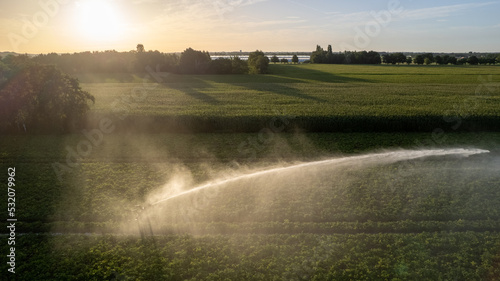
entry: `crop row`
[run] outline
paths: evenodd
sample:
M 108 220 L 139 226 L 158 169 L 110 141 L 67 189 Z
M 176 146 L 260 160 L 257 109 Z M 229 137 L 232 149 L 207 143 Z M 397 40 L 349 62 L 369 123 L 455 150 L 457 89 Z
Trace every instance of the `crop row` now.
M 500 237 L 498 232 L 473 233 L 436 232 L 437 233 L 399 234 L 317 235 L 311 234 L 283 235 L 221 235 L 196 237 L 183 235 L 159 236 L 147 239 L 125 236 L 77 235 L 21 235 L 16 245 L 19 249 L 17 257 L 16 277 L 25 280 L 284 280 L 494 280 L 499 276 L 500 248 Z M 7 264 L 3 263 L 0 269 L 6 271 Z M 6 246 L 2 243 L 0 250 L 5 251 Z
M 349 165 L 303 168 L 299 171 L 274 173 L 259 177 L 240 180 L 232 184 L 218 186 L 194 193 L 148 208 L 150 218 L 162 231 L 173 225 L 189 222 L 194 224 L 215 223 L 237 224 L 242 223 L 270 223 L 287 221 L 301 225 L 300 229 L 305 229 L 309 223 L 314 224 L 340 223 L 340 229 L 352 229 L 358 223 L 378 222 L 385 231 L 415 231 L 420 222 L 438 222 L 436 227 L 432 223 L 422 229 L 435 230 L 444 229 L 449 223 L 455 230 L 495 230 L 500 216 L 498 208 L 500 201 L 500 179 L 494 168 L 495 155 L 466 160 L 450 158 L 421 161 L 409 161 L 390 164 L 366 164 L 362 167 Z M 62 230 L 89 230 L 89 225 L 98 232 L 110 225 L 133 224 L 138 212 L 136 205 L 146 206 L 173 193 L 175 188 L 179 190 L 192 188 L 207 180 L 214 180 L 219 173 L 194 165 L 182 168 L 171 163 L 154 162 L 150 163 L 82 163 L 66 175 L 62 181 L 58 181 L 50 164 L 36 163 L 18 165 L 19 174 L 16 178 L 20 187 L 17 192 L 19 224 L 23 231 L 48 231 L 51 224 Z M 409 224 L 407 230 L 402 229 L 397 221 L 410 221 L 418 224 Z M 149 194 L 165 190 L 149 201 Z M 221 178 L 229 178 L 231 172 L 227 171 Z M 324 226 L 318 226 L 310 229 L 314 232 Z M 464 227 L 457 222 L 466 222 Z

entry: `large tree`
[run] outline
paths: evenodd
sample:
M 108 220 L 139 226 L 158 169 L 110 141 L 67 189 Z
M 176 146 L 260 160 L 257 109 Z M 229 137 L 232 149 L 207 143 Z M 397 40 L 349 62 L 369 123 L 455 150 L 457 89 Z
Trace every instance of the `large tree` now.
M 179 61 L 179 68 L 181 73 L 186 74 L 202 74 L 206 72 L 210 66 L 211 58 L 208 52 L 202 51 L 193 50 L 192 48 L 187 48 L 181 55 Z
M 82 90 L 77 79 L 73 78 L 68 75 L 63 73 L 53 66 L 47 65 L 32 64 L 21 70 L 5 83 L 0 90 L 0 129 L 10 131 L 19 130 L 27 132 L 67 132 L 78 128 L 84 118 L 85 114 L 89 109 L 89 102 L 95 102 L 94 97 L 87 92 Z
M 435 62 L 440 65 L 444 64 L 445 62 L 444 58 L 439 55 L 438 54 L 435 58 Z
M 250 73 L 259 74 L 267 73 L 268 69 L 269 62 L 269 58 L 261 51 L 257 50 L 249 54 L 248 62 Z
M 327 63 L 326 58 L 327 52 L 319 45 L 317 45 L 316 50 L 312 52 L 311 56 L 310 57 L 310 61 L 313 63 Z
M 138 44 L 136 47 L 137 52 L 140 53 L 145 52 L 145 49 L 143 44 Z
M 413 63 L 414 62 L 416 64 L 420 65 L 424 64 L 425 60 L 425 59 L 423 55 L 417 55 L 414 59 Z
M 479 63 L 479 59 L 475 56 L 470 56 L 467 60 L 467 62 L 471 65 L 477 65 Z

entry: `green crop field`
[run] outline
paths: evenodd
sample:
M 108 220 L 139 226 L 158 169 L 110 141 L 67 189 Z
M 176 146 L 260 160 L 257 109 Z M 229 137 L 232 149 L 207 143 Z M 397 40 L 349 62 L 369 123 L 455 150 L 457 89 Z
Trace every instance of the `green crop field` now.
M 455 127 L 458 119 L 469 118 L 484 130 L 499 130 L 498 107 L 500 103 L 500 68 L 495 66 L 488 67 L 452 66 L 420 67 L 414 66 L 290 65 L 272 65 L 270 75 L 212 75 L 184 76 L 164 74 L 156 74 L 155 79 L 163 83 L 153 83 L 152 76 L 140 83 L 138 75 L 123 74 L 101 75 L 82 75 L 83 88 L 94 94 L 98 99 L 93 111 L 96 116 L 112 112 L 122 116 L 132 116 L 134 120 L 146 120 L 163 131 L 216 132 L 250 132 L 260 129 L 269 118 L 278 115 L 295 116 L 295 128 L 314 132 L 337 131 L 428 131 L 439 126 Z
M 498 280 L 500 276 L 500 131 L 497 122 L 500 117 L 500 68 L 493 66 L 431 66 L 271 65 L 271 75 L 161 75 L 162 84 L 141 75 L 117 74 L 83 74 L 79 76 L 83 88 L 97 97 L 86 131 L 63 135 L 5 135 L 0 138 L 0 170 L 4 171 L 6 183 L 8 167 L 16 167 L 16 277 L 20 280 Z M 464 153 L 438 154 L 453 148 L 490 151 L 464 157 Z M 208 188 L 163 200 L 206 183 Z M 111 121 L 111 130 L 101 130 L 101 120 Z M 1 253 L 9 253 L 10 247 L 6 242 L 0 244 Z M 7 241 L 9 230 L 4 228 L 2 240 Z M 0 197 L 6 203 L 8 195 L 5 191 Z M 5 271 L 10 266 L 4 262 L 0 268 Z M 7 212 L 3 212 L 0 219 L 7 221 Z M 326 164 L 305 164 L 329 160 Z M 421 153 L 432 151 L 426 158 Z

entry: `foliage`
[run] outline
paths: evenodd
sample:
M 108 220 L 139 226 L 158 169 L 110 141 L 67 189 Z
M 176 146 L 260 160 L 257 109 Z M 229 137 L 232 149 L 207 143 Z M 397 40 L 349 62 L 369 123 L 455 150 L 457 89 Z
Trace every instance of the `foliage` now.
M 350 52 L 346 51 L 343 53 L 333 53 L 331 45 L 328 46 L 328 50 L 326 51 L 317 44 L 316 50 L 312 53 L 310 58 L 311 62 L 315 63 L 336 64 L 380 64 L 381 62 L 380 54 L 376 52 L 372 51 L 366 52 L 367 51 L 357 52 Z
M 476 56 L 472 56 L 468 58 L 467 62 L 471 65 L 478 65 L 479 61 L 479 60 Z
M 424 59 L 423 55 L 417 55 L 414 60 L 413 62 L 416 64 L 420 65 L 424 64 L 425 59 Z
M 49 163 L 65 160 L 65 145 L 73 146 L 81 140 L 81 134 L 64 136 L 45 135 L 35 136 L 10 136 L 0 139 L 0 145 L 7 149 L 0 156 L 0 168 L 5 169 L 19 157 L 25 160 L 17 166 L 19 173 L 16 182 L 25 187 L 18 189 L 18 233 L 51 231 L 59 234 L 25 234 L 16 236 L 17 278 L 25 280 L 196 280 L 286 280 L 302 278 L 306 280 L 342 279 L 365 280 L 392 279 L 398 280 L 453 279 L 455 275 L 471 280 L 494 280 L 498 276 L 500 256 L 498 172 L 493 167 L 485 171 L 461 163 L 460 159 L 420 161 L 371 167 L 360 173 L 346 168 L 344 173 L 333 172 L 330 178 L 313 177 L 309 185 L 299 185 L 300 175 L 269 177 L 264 180 L 284 192 L 272 195 L 272 189 L 261 187 L 256 181 L 223 190 L 206 205 L 199 204 L 196 212 L 187 213 L 189 220 L 169 224 L 166 232 L 142 239 L 137 233 L 138 226 L 130 209 L 141 202 L 148 192 L 162 186 L 181 163 L 194 174 L 196 182 L 210 180 L 210 174 L 199 161 L 202 154 L 226 155 L 221 158 L 207 158 L 212 169 L 217 161 L 225 171 L 236 158 L 238 144 L 256 134 L 132 135 L 111 135 L 61 183 L 55 180 Z M 287 141 L 277 141 L 275 148 L 298 145 L 285 160 L 293 161 L 297 155 L 324 157 L 358 149 L 372 149 L 380 145 L 386 148 L 414 145 L 414 140 L 429 138 L 428 134 L 307 134 L 307 144 L 296 134 L 279 135 Z M 457 142 L 464 146 L 479 144 L 477 134 L 449 134 L 445 147 Z M 498 151 L 499 133 L 484 135 L 481 147 Z M 172 212 L 184 210 L 191 204 L 203 201 L 193 200 L 173 202 L 169 205 Z M 270 150 L 260 153 L 261 164 L 278 162 Z M 114 234 L 123 220 L 130 221 L 129 232 Z M 255 194 L 261 191 L 265 193 L 263 201 L 255 201 Z M 8 253 L 8 243 L 2 243 L 0 251 Z M 4 263 L 1 268 L 5 272 L 8 265 Z
M 129 115 L 123 122 L 130 129 L 146 127 L 145 134 L 115 133 L 107 136 L 84 157 L 79 157 L 61 182 L 54 176 L 52 163 L 68 161 L 68 148 L 75 148 L 87 138 L 81 134 L 49 135 L 7 135 L 0 137 L 0 170 L 16 165 L 16 219 L 16 278 L 22 280 L 460 280 L 496 280 L 500 274 L 500 179 L 497 170 L 499 133 L 478 133 L 479 125 L 498 125 L 499 90 L 493 88 L 477 93 L 478 77 L 488 76 L 488 82 L 499 83 L 498 68 L 493 66 L 437 67 L 389 66 L 271 65 L 272 75 L 239 75 L 230 77 L 214 75 L 169 75 L 163 84 L 151 84 L 126 75 L 87 76 L 83 87 L 98 98 L 93 114 L 104 114 L 120 125 L 110 105 L 137 87 L 149 86 L 147 98 L 127 105 Z M 169 201 L 160 216 L 150 218 L 164 223 L 153 224 L 155 236 L 139 237 L 142 222 L 136 211 L 149 193 L 162 187 L 181 173 L 188 188 L 220 176 L 288 164 L 371 150 L 405 147 L 417 149 L 421 147 L 472 146 L 492 150 L 485 158 L 434 158 L 365 167 L 345 166 L 339 170 L 310 170 L 245 180 L 234 186 L 222 186 L 217 194 L 199 193 Z M 53 67 L 35 65 L 25 68 L 22 59 L 13 64 L 4 62 L 4 69 L 10 78 L 5 87 L 28 88 L 27 93 L 39 92 L 42 98 L 26 102 L 39 112 L 55 103 L 49 91 L 58 85 L 80 91 L 77 81 L 62 74 Z M 165 134 L 165 129 L 175 123 L 190 128 L 252 128 L 248 134 Z M 303 129 L 358 131 L 362 133 L 320 133 L 303 135 L 297 132 Z M 365 133 L 382 127 L 394 132 L 414 128 L 425 133 Z M 283 129 L 263 138 L 263 131 L 277 129 L 276 117 L 289 121 Z M 246 64 L 234 57 L 231 61 L 231 70 L 245 68 Z M 437 127 L 447 131 L 441 138 L 430 132 Z M 227 59 L 216 63 L 225 71 L 230 67 Z M 473 133 L 455 133 L 460 128 L 468 128 L 471 123 Z M 9 253 L 9 244 L 1 243 L 0 252 Z M 95 83 L 92 79 L 109 80 L 115 82 Z M 0 269 L 5 273 L 8 265 L 4 262 Z M 12 84 L 15 79 L 31 82 Z M 0 198 L 7 203 L 7 191 Z M 42 91 L 31 90 L 41 84 Z
M 88 103 L 96 101 L 93 96 L 80 88 L 78 80 L 67 75 L 52 66 L 33 64 L 21 70 L 7 81 L 0 90 L 0 108 L 2 124 L 0 124 L 0 129 L 10 131 L 15 129 L 33 132 L 70 131 L 81 126 L 82 119 L 90 108 Z
M 131 119 L 126 122 L 117 121 L 117 129 L 128 128 L 135 122 L 148 122 L 151 126 L 141 126 L 136 129 L 176 132 L 253 132 L 261 130 L 273 115 L 275 109 L 295 117 L 287 130 L 305 130 L 318 132 L 347 131 L 431 131 L 438 127 L 447 130 L 496 130 L 498 123 L 499 88 L 494 87 L 482 88 L 480 97 L 475 93 L 478 88 L 478 77 L 491 75 L 491 83 L 499 82 L 498 68 L 493 66 L 465 67 L 451 66 L 427 68 L 412 66 L 374 66 L 313 64 L 309 65 L 278 65 L 270 65 L 271 75 L 245 75 L 231 76 L 217 75 L 187 76 L 171 75 L 165 78 L 161 87 L 151 87 L 145 100 L 131 102 L 127 107 Z M 130 93 L 136 87 L 142 87 L 142 81 L 133 80 L 128 83 L 119 83 L 120 77 L 110 76 L 111 83 L 102 83 L 109 76 L 99 76 L 96 84 L 92 77 L 83 76 L 85 90 L 94 94 L 98 98 L 93 112 L 97 114 L 105 112 L 113 113 L 112 102 L 122 99 L 123 93 Z
M 269 59 L 262 51 L 258 50 L 255 51 L 249 54 L 248 62 L 249 68 L 249 72 L 253 74 L 264 74 L 268 72 Z
M 40 235 L 27 235 L 19 238 L 19 247 L 27 250 L 19 258 L 30 262 L 18 264 L 16 276 L 24 280 L 452 280 L 456 279 L 471 280 L 496 280 L 500 272 L 498 268 L 500 239 L 498 233 L 476 233 L 472 232 L 456 233 L 439 232 L 410 234 L 336 235 L 327 236 L 307 234 L 287 235 L 201 236 L 165 236 L 142 240 L 133 237 L 121 236 L 65 235 L 52 236 Z M 6 272 L 6 263 L 1 267 Z M 2 250 L 7 251 L 3 243 Z
M 227 58 L 219 58 L 211 61 L 208 72 L 210 73 L 221 74 L 231 74 L 232 72 L 232 60 Z
M 94 74 L 105 73 L 141 73 L 154 71 L 187 74 L 241 74 L 249 72 L 247 62 L 235 57 L 228 59 L 217 61 L 212 61 L 208 52 L 198 51 L 191 48 L 186 49 L 180 56 L 174 53 L 162 53 L 158 51 L 145 51 L 143 44 L 138 44 L 138 51 L 122 52 L 118 52 L 113 50 L 101 52 L 88 52 L 69 54 L 58 54 L 54 53 L 46 54 L 41 54 L 31 59 L 27 57 L 28 61 L 45 64 L 53 64 L 66 73 L 90 73 Z M 20 61 L 23 56 L 11 56 Z M 229 62 L 231 65 L 231 70 L 229 70 Z
M 393 53 L 391 54 L 387 54 L 383 56 L 383 59 L 384 63 L 389 64 L 397 64 L 406 63 L 407 61 L 407 57 L 402 53 Z
M 432 53 L 425 53 L 427 54 L 423 54 L 424 59 L 424 61 L 426 57 L 430 63 L 432 63 L 436 60 L 435 59 Z
M 232 73 L 235 74 L 244 74 L 248 73 L 248 65 L 247 61 L 242 60 L 238 57 L 237 56 L 231 58 L 232 69 Z
M 209 53 L 204 51 L 198 51 L 191 49 L 193 48 L 188 48 L 181 54 L 179 62 L 179 69 L 180 73 L 185 74 L 201 74 L 206 73 L 209 67 L 211 59 Z
M 135 53 L 135 59 L 133 62 L 133 69 L 137 72 L 149 72 L 153 71 L 172 72 L 176 71 L 179 64 L 179 56 L 176 54 L 164 54 L 157 51 L 150 51 L 146 52 L 143 51 Z M 117 72 L 122 72 L 125 70 L 115 70 L 120 66 L 116 65 L 116 66 L 111 65 L 111 69 L 113 69 Z
M 243 74 L 248 73 L 248 65 L 246 61 L 242 60 L 238 57 L 234 57 L 230 58 L 219 58 L 210 62 L 210 66 L 207 73 L 214 74 Z
M 145 51 L 145 49 L 143 44 L 138 44 L 136 48 L 138 53 L 146 52 Z

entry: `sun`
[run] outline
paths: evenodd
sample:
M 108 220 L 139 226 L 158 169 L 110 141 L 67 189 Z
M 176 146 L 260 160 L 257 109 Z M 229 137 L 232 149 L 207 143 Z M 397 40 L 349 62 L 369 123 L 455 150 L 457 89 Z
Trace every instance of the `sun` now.
M 84 36 L 87 40 L 100 41 L 107 41 L 117 39 L 123 32 L 123 21 L 120 16 L 120 14 L 116 7 L 109 1 L 104 0 L 85 0 L 76 2 L 77 12 L 77 23 L 82 36 Z

